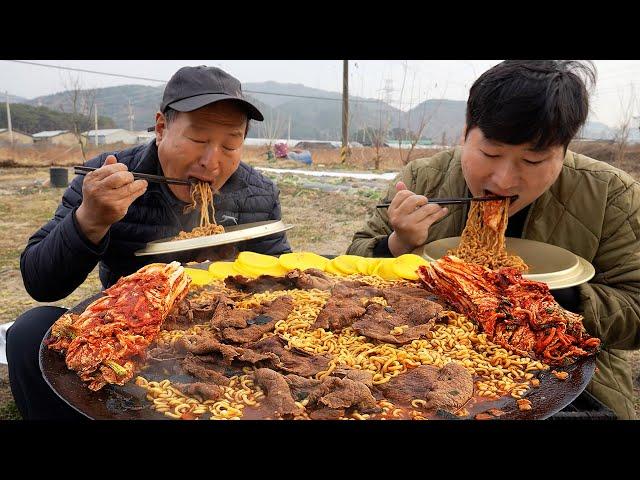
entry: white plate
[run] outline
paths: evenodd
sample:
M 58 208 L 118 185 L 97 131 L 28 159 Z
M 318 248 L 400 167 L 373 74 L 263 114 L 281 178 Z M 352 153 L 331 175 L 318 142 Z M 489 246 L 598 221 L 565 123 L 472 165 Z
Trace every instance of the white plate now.
M 279 220 L 277 221 L 267 221 L 236 225 L 225 227 L 225 233 L 198 237 L 180 240 L 174 240 L 175 237 L 167 239 L 163 239 L 148 243 L 144 249 L 139 250 L 134 253 L 134 256 L 155 255 L 228 244 L 235 243 L 282 232 L 289 230 L 295 226 L 285 224 Z
M 547 284 L 551 290 L 575 286 L 589 281 L 595 274 L 595 269 L 588 261 L 563 248 L 553 245 L 526 239 L 507 237 L 505 243 L 507 252 L 520 256 L 529 267 L 529 271 L 523 277 L 530 280 L 543 282 Z M 444 256 L 449 249 L 455 248 L 459 245 L 460 237 L 450 237 L 435 241 L 417 249 L 413 252 L 422 256 L 429 261 L 433 261 Z

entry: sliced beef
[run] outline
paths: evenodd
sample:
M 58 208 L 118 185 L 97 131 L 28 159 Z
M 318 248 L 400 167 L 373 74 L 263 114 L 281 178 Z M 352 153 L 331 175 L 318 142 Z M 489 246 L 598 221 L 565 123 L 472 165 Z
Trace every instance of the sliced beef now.
M 314 410 L 309 413 L 309 417 L 314 420 L 337 420 L 344 416 L 346 410 L 342 409 L 335 409 L 327 407 L 324 407 L 319 409 Z
M 264 352 L 259 352 L 249 349 L 251 348 L 236 347 L 236 349 L 240 354 L 237 358 L 237 360 L 255 364 L 260 362 L 264 362 L 269 365 L 279 362 L 279 359 L 277 355 L 271 352 L 266 351 Z
M 302 413 L 303 409 L 297 406 L 293 398 L 288 384 L 284 376 L 273 370 L 266 368 L 259 368 L 254 373 L 254 381 L 256 385 L 265 391 L 265 397 L 261 402 L 262 406 L 273 413 L 277 417 L 289 416 Z
M 333 296 L 351 297 L 366 298 L 382 296 L 382 290 L 376 287 L 367 284 L 367 283 L 357 280 L 348 280 L 346 281 L 341 281 L 335 284 L 331 291 Z
M 425 324 L 435 317 L 443 310 L 442 306 L 427 299 L 405 294 L 401 291 L 394 289 L 384 289 L 383 295 L 389 305 L 397 315 L 404 317 L 407 321 L 403 323 L 411 325 Z
M 230 327 L 237 328 L 243 328 L 247 327 L 247 321 L 256 316 L 256 312 L 250 309 L 235 308 L 227 303 L 219 302 L 212 316 L 210 323 L 213 327 L 219 330 Z
M 270 352 L 277 358 L 270 366 L 284 371 L 307 377 L 312 376 L 322 371 L 327 370 L 329 364 L 330 358 L 323 355 L 309 355 L 290 350 L 284 349 L 284 342 L 278 337 L 274 335 L 246 345 L 246 348 L 258 352 L 266 353 Z
M 260 339 L 264 334 L 273 330 L 277 322 L 286 319 L 293 309 L 294 304 L 292 299 L 287 296 L 282 296 L 257 308 L 258 315 L 246 322 L 251 326 L 236 329 L 231 327 L 226 327 L 222 332 L 223 339 L 236 343 L 243 343 L 254 342 Z
M 176 360 L 180 360 L 185 357 L 184 353 L 179 353 L 169 346 L 157 346 L 147 350 L 146 355 L 147 361 L 152 362 L 170 362 Z
M 365 309 L 358 298 L 353 297 L 331 296 L 325 305 L 318 315 L 315 322 L 311 325 L 311 329 L 322 328 L 326 330 L 338 331 L 349 326 L 359 317 L 365 313 Z
M 221 353 L 229 362 L 239 354 L 235 347 L 221 343 L 212 333 L 205 331 L 198 335 L 185 335 L 175 341 L 175 348 L 179 351 L 187 351 L 196 354 L 204 354 L 217 352 Z
M 453 361 L 441 368 L 428 365 L 422 365 L 403 374 L 393 378 L 388 382 L 377 386 L 389 400 L 407 405 L 414 399 L 422 399 L 426 401 L 425 409 L 430 410 L 442 409 L 448 411 L 453 411 L 463 406 L 473 395 L 473 379 L 470 373 L 460 363 Z
M 317 379 L 307 378 L 294 374 L 287 374 L 285 379 L 289 386 L 293 396 L 297 401 L 301 401 L 308 397 L 311 392 L 322 384 L 322 381 Z
M 184 336 L 175 342 L 175 346 L 178 351 L 184 351 L 199 355 L 214 353 L 220 353 L 228 364 L 235 360 L 256 363 L 262 361 L 278 362 L 279 358 L 274 354 L 267 351 L 263 352 L 259 352 L 237 346 L 229 345 L 220 342 L 215 336 L 208 332 L 204 332 L 199 335 L 192 335 Z
M 194 315 L 190 303 L 188 299 L 184 299 L 175 305 L 162 323 L 162 330 L 185 330 L 191 327 L 194 323 Z
M 205 358 L 201 358 L 189 353 L 184 359 L 181 364 L 183 370 L 193 376 L 201 380 L 214 383 L 218 385 L 229 385 L 230 379 L 217 371 L 212 363 L 207 362 Z
M 205 400 L 216 400 L 223 396 L 224 390 L 219 386 L 212 383 L 197 382 L 188 384 L 176 383 L 172 384 L 184 394 L 188 396 L 197 395 L 201 397 Z
M 268 275 L 262 275 L 255 279 L 248 278 L 241 275 L 236 276 L 229 276 L 224 281 L 227 287 L 246 293 L 261 293 L 269 291 L 274 291 L 285 290 L 295 288 L 291 279 L 284 277 L 276 277 Z
M 425 324 L 412 325 L 411 320 L 403 316 L 394 313 L 392 307 L 385 307 L 377 303 L 372 303 L 367 306 L 365 314 L 356 322 L 352 325 L 354 329 L 358 334 L 384 342 L 396 344 L 404 344 L 419 338 L 427 333 L 431 328 L 433 321 Z M 396 334 L 390 333 L 397 327 L 403 327 L 402 333 Z
M 340 378 L 345 378 L 363 383 L 369 388 L 373 388 L 373 373 L 369 370 L 364 370 L 348 368 L 336 370 L 333 373 L 334 376 L 338 376 Z
M 285 275 L 290 280 L 294 288 L 308 290 L 313 289 L 326 290 L 330 290 L 337 281 L 328 277 L 323 271 L 314 268 L 310 268 L 303 271 L 295 269 Z
M 321 384 L 309 393 L 307 408 L 312 405 L 317 403 L 321 408 L 325 406 L 334 409 L 343 409 L 354 408 L 361 412 L 370 412 L 378 409 L 376 401 L 368 387 L 360 382 L 348 379 L 342 379 L 332 376 L 324 378 Z

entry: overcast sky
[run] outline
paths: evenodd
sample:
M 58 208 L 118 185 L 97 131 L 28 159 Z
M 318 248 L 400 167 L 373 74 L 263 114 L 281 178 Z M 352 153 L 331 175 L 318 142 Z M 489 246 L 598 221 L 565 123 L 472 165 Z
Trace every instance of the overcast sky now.
M 28 60 L 39 63 L 150 79 L 140 80 L 89 73 L 70 72 L 59 69 L 4 60 L 0 60 L 0 92 L 30 98 L 63 91 L 70 74 L 76 76 L 87 89 L 129 84 L 162 85 L 158 80 L 165 81 L 181 66 L 202 64 L 219 66 L 244 82 L 276 81 L 283 83 L 298 83 L 310 87 L 340 92 L 342 88 L 342 60 L 108 60 Z M 477 76 L 501 60 L 350 60 L 350 95 L 389 99 L 392 105 L 405 110 L 428 98 L 445 98 L 466 101 L 470 87 Z M 592 119 L 616 127 L 631 107 L 633 116 L 640 114 L 640 60 L 595 60 L 598 73 L 598 82 L 591 100 Z M 636 101 L 631 102 L 635 92 Z

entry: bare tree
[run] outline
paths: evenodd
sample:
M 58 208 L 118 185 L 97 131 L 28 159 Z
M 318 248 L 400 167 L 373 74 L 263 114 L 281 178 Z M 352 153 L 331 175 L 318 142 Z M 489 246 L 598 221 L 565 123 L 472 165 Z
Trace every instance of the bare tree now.
M 375 150 L 374 161 L 374 169 L 379 171 L 382 158 L 381 150 L 385 143 L 391 122 L 389 115 L 386 115 L 383 121 L 382 108 L 382 90 L 380 90 L 378 101 L 379 103 L 379 120 L 378 129 L 370 129 L 371 135 L 371 142 Z
M 614 137 L 614 155 L 613 160 L 615 164 L 621 164 L 629 145 L 629 136 L 636 107 L 636 96 L 633 84 L 630 84 L 629 89 L 629 95 L 625 96 L 623 93 L 619 94 L 622 115 Z
M 262 123 L 261 128 L 263 138 L 268 139 L 265 152 L 263 152 L 269 160 L 275 159 L 274 145 L 275 141 L 281 137 L 285 129 L 285 120 L 280 118 L 280 112 L 275 112 L 275 117 L 273 111 L 269 114 L 266 114 Z
M 437 112 L 442 102 L 438 102 L 432 114 L 427 117 L 427 109 L 425 103 L 429 96 L 428 90 L 424 96 L 424 101 L 421 93 L 418 94 L 417 105 L 423 105 L 416 128 L 412 129 L 411 117 L 414 98 L 413 94 L 416 77 L 416 72 L 414 71 L 411 88 L 408 113 L 404 116 L 399 111 L 399 125 L 400 131 L 406 132 L 406 138 L 401 138 L 398 143 L 399 155 L 403 165 L 409 163 L 413 151 L 420 140 L 425 129 L 431 119 Z M 402 86 L 400 92 L 399 107 L 402 107 L 403 101 L 404 88 L 408 69 L 407 63 L 405 60 Z M 403 149 L 402 145 L 405 140 L 409 143 L 409 149 Z M 403 117 L 407 121 L 402 121 Z
M 90 120 L 94 112 L 96 92 L 95 89 L 85 89 L 80 76 L 68 72 L 64 72 L 68 74 L 62 78 L 63 86 L 65 90 L 66 102 L 59 106 L 62 111 L 71 115 L 70 126 L 72 132 L 76 138 L 80 147 L 83 158 L 86 162 L 86 151 L 85 153 L 86 141 L 82 135 L 83 130 L 90 124 Z

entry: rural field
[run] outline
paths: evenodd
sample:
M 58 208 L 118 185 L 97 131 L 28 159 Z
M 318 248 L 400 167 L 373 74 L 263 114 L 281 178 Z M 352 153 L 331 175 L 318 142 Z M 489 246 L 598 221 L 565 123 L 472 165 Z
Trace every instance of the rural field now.
M 64 189 L 48 187 L 49 166 L 71 166 L 83 162 L 78 148 L 61 147 L 12 149 L 0 146 L 0 297 L 4 299 L 0 306 L 0 324 L 12 321 L 24 311 L 41 304 L 33 300 L 24 289 L 19 268 L 19 257 L 30 236 L 51 217 L 60 200 Z M 267 173 L 280 187 L 283 221 L 296 225 L 287 235 L 294 251 L 312 251 L 320 254 L 333 255 L 344 253 L 351 240 L 354 231 L 360 228 L 365 217 L 372 207 L 384 194 L 388 182 L 379 180 L 355 180 L 347 178 L 309 177 L 297 174 Z M 267 161 L 264 148 L 253 147 L 245 150 L 244 160 L 255 166 L 312 170 L 374 171 L 376 154 L 380 157 L 377 173 L 398 171 L 403 164 L 397 149 L 386 148 L 377 152 L 372 148 L 354 149 L 349 160 L 342 165 L 338 150 L 312 150 L 314 165 L 308 166 L 292 161 Z M 614 162 L 613 145 L 589 143 L 571 145 L 573 150 L 613 163 L 640 180 L 640 145 L 629 148 L 623 160 Z M 21 419 L 11 396 L 6 365 L 0 365 L 0 420 Z M 101 290 L 96 268 L 81 286 L 69 296 L 57 302 L 46 304 L 70 307 Z M 636 413 L 640 416 L 640 350 L 632 353 L 632 363 L 636 392 Z M 434 149 L 413 150 L 411 158 L 431 155 L 440 150 Z M 86 154 L 88 159 L 109 149 L 91 147 Z M 111 149 L 118 150 L 123 145 L 116 145 Z M 328 225 L 332 234 L 326 234 Z

